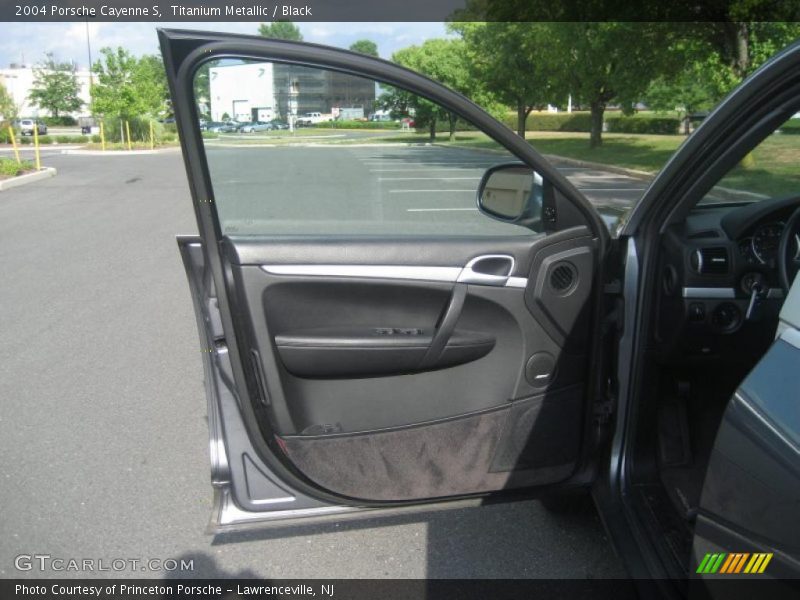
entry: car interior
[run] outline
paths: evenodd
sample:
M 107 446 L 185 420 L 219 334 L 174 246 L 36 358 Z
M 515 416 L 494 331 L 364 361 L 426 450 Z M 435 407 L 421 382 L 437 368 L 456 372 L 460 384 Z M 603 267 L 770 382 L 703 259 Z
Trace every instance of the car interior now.
M 633 500 L 664 550 L 683 569 L 688 568 L 697 514 L 712 449 L 726 406 L 738 387 L 774 342 L 782 305 L 800 262 L 800 229 L 797 225 L 800 197 L 780 191 L 774 194 L 752 193 L 727 187 L 724 179 L 680 221 L 666 225 L 658 245 L 653 300 L 649 314 L 650 329 L 643 362 L 645 366 L 632 466 Z

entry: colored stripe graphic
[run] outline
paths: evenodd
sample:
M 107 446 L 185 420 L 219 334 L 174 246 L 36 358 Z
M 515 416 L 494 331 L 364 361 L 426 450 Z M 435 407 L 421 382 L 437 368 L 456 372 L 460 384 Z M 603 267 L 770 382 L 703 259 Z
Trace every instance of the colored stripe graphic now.
M 708 562 L 709 562 L 710 558 L 711 555 L 707 553 L 704 557 L 697 569 L 695 573 L 704 573 Z
M 729 554 L 728 557 L 723 564 L 722 568 L 720 569 L 720 573 L 728 573 L 731 566 L 734 561 L 735 554 Z
M 763 573 L 771 560 L 773 556 L 773 553 L 767 553 L 763 561 L 760 565 L 758 572 L 759 573 Z
M 773 553 L 707 553 L 697 568 L 696 573 L 701 574 L 759 574 L 764 572 L 768 564 L 773 557 Z
M 751 558 L 744 570 L 744 573 L 751 573 L 756 572 L 762 560 L 764 555 L 758 553 L 754 553 Z
M 726 554 L 725 553 L 721 553 L 716 560 L 711 566 L 709 570 L 710 573 L 716 573 L 721 565 L 726 556 Z
M 740 573 L 745 563 L 745 562 L 750 555 L 749 553 L 745 553 L 740 555 L 740 559 L 737 563 L 735 569 L 736 570 L 731 572 Z

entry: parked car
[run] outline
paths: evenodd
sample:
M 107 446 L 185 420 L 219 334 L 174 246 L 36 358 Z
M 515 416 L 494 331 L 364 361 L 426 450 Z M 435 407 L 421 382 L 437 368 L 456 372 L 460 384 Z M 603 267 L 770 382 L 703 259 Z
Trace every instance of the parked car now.
M 310 126 L 324 122 L 333 121 L 333 117 L 332 114 L 325 114 L 318 112 L 308 112 L 303 115 L 298 117 L 295 122 L 296 126 L 301 127 Z
M 33 135 L 35 127 L 38 131 L 38 135 L 46 135 L 48 130 L 46 124 L 42 121 L 31 119 L 20 119 L 18 127 L 21 135 Z
M 298 522 L 387 516 L 516 499 L 522 494 L 540 496 L 551 510 L 561 510 L 570 493 L 590 493 L 623 563 L 648 597 L 684 595 L 686 578 L 709 580 L 743 573 L 762 578 L 800 578 L 800 410 L 800 261 L 800 189 L 735 193 L 739 163 L 800 109 L 800 43 L 792 46 L 763 65 L 717 107 L 679 148 L 623 221 L 606 223 L 607 209 L 592 204 L 544 155 L 462 95 L 395 64 L 323 46 L 221 33 L 160 30 L 159 34 L 171 89 L 190 91 L 173 97 L 200 235 L 178 237 L 198 324 L 208 402 L 215 532 L 291 522 L 280 529 L 290 536 Z M 456 113 L 512 156 L 485 169 L 476 188 L 431 189 L 428 180 L 390 215 L 375 208 L 386 187 L 341 178 L 351 156 L 418 169 L 445 164 L 455 170 L 458 161 L 436 162 L 442 148 L 390 148 L 386 153 L 289 149 L 262 154 L 207 153 L 191 119 L 194 66 L 215 58 L 270 61 L 351 73 L 425 98 L 445 113 Z M 264 201 L 265 182 L 297 201 L 312 199 L 313 213 Z M 470 169 L 482 168 L 471 150 L 453 149 Z M 477 206 L 452 210 L 456 198 L 476 194 Z M 412 222 L 411 210 L 422 208 L 430 217 Z M 286 165 L 314 176 L 285 176 Z M 319 202 L 326 188 L 334 201 Z M 568 536 L 569 518 L 558 521 Z
M 269 123 L 274 130 L 288 130 L 289 126 L 286 122 L 278 119 L 273 119 Z
M 89 135 L 93 133 L 93 129 L 98 130 L 99 127 L 94 117 L 88 116 L 90 117 L 78 117 L 78 124 L 81 129 L 81 133 L 84 135 Z
M 205 129 L 206 131 L 218 133 L 229 133 L 234 132 L 238 129 L 235 123 L 229 122 L 208 122 Z
M 243 133 L 255 133 L 261 131 L 269 131 L 273 129 L 273 125 L 271 123 L 267 122 L 256 121 L 256 122 L 245 123 L 240 126 L 239 131 Z

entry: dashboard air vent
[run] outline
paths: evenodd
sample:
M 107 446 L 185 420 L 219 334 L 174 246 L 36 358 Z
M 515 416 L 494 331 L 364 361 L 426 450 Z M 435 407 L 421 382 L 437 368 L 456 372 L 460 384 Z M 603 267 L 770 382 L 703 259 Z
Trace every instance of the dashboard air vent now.
M 729 271 L 729 258 L 727 248 L 723 247 L 707 247 L 695 250 L 691 257 L 691 265 L 695 272 L 704 275 L 715 275 L 724 274 Z

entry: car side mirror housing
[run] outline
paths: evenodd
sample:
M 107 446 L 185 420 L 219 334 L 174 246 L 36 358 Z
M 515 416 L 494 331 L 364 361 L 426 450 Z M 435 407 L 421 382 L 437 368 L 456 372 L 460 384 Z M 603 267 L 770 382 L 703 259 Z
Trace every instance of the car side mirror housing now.
M 542 231 L 542 214 L 546 191 L 546 183 L 536 171 L 521 163 L 506 163 L 491 167 L 484 173 L 478 189 L 477 200 L 479 211 L 495 219 L 524 226 L 535 231 Z

